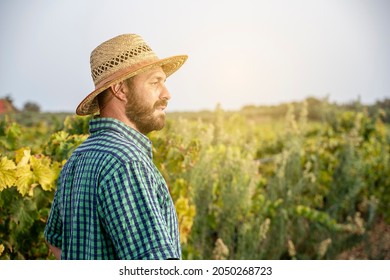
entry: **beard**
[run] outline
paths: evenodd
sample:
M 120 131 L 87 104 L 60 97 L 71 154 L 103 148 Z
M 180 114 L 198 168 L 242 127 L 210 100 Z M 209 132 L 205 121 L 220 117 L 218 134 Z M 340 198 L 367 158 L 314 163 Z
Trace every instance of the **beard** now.
M 156 130 L 160 130 L 164 127 L 165 123 L 165 114 L 161 112 L 162 113 L 155 114 L 159 107 L 167 107 L 167 100 L 159 100 L 153 104 L 153 106 L 150 105 L 133 90 L 131 90 L 128 96 L 128 101 L 126 105 L 126 115 L 130 121 L 132 121 L 140 132 L 145 135 L 152 131 Z

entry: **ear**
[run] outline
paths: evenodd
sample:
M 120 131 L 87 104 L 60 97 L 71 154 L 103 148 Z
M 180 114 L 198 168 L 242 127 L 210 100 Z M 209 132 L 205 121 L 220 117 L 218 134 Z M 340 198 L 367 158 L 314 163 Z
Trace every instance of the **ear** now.
M 126 92 L 125 93 L 123 82 L 119 82 L 119 83 L 112 85 L 110 88 L 112 92 L 115 97 L 122 101 L 127 101 Z

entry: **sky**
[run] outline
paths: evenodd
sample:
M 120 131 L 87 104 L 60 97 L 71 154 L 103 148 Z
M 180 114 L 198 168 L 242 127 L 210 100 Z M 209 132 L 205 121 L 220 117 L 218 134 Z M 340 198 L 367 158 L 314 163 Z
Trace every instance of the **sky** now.
M 168 78 L 167 85 L 172 97 L 167 111 L 186 111 L 213 110 L 219 103 L 225 110 L 237 110 L 247 105 L 275 105 L 283 102 L 300 101 L 308 97 L 327 98 L 333 102 L 344 103 L 359 100 L 363 103 L 370 104 L 390 97 L 390 1 L 384 0 L 193 0 L 142 0 L 69 0 L 65 1 L 39 0 L 0 0 L 0 97 L 11 96 L 16 106 L 21 109 L 27 101 L 39 104 L 42 112 L 73 112 L 82 99 L 94 89 L 89 62 L 91 51 L 102 42 L 119 34 L 134 33 L 141 35 L 160 58 L 186 53 L 190 57 L 179 71 Z

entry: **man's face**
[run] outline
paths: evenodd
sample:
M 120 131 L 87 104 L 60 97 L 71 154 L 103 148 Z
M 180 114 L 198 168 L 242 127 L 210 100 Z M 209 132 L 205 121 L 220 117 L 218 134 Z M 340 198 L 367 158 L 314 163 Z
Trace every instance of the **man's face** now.
M 164 109 L 167 107 L 168 101 L 171 97 L 165 85 L 166 76 L 161 67 L 139 74 L 132 78 L 132 83 L 128 87 L 126 110 L 126 114 L 129 120 L 133 122 L 141 133 L 146 134 L 154 130 L 161 130 L 165 124 L 165 114 Z

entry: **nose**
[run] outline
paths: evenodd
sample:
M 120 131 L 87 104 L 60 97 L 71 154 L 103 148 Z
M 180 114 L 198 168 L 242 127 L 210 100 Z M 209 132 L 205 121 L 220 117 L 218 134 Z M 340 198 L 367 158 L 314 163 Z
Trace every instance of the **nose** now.
M 164 83 L 162 90 L 160 94 L 160 98 L 167 101 L 171 99 L 171 97 L 170 93 Z

